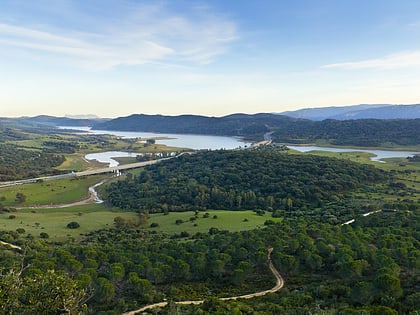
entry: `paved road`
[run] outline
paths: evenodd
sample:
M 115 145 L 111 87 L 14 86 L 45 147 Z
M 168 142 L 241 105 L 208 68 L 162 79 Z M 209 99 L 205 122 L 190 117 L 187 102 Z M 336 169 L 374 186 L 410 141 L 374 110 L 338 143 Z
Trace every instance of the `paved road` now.
M 279 291 L 284 285 L 284 281 L 282 277 L 273 264 L 271 258 L 271 254 L 274 248 L 269 248 L 267 257 L 270 271 L 272 272 L 276 279 L 276 285 L 271 289 L 263 291 L 255 292 L 255 293 L 238 296 L 228 297 L 224 298 L 220 298 L 220 300 L 225 300 L 248 299 L 256 297 L 265 295 L 269 293 L 273 293 Z M 145 306 L 139 309 L 121 314 L 124 315 L 133 315 L 158 307 L 164 307 L 168 305 L 168 302 L 164 301 L 162 302 L 156 303 Z M 178 305 L 198 305 L 204 303 L 204 300 L 198 300 L 192 301 L 179 301 L 174 303 Z

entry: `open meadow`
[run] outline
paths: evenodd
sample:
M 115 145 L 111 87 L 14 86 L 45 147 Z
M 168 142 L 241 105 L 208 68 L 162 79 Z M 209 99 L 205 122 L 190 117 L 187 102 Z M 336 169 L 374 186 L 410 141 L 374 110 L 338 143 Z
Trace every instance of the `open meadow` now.
M 13 231 L 24 228 L 23 234 L 39 238 L 41 233 L 47 233 L 49 240 L 54 241 L 79 240 L 83 234 L 101 229 L 115 227 L 114 220 L 117 216 L 125 222 L 136 225 L 138 221 L 138 214 L 134 212 L 122 211 L 116 208 L 109 208 L 102 204 L 92 204 L 65 208 L 36 209 L 20 209 L 12 213 L 5 212 L 0 215 L 0 229 Z M 166 233 L 172 235 L 186 232 L 191 235 L 198 232 L 203 233 L 208 233 L 211 227 L 220 230 L 228 230 L 232 232 L 262 228 L 268 219 L 278 223 L 280 218 L 271 218 L 270 214 L 259 215 L 252 211 L 238 211 L 212 210 L 204 212 L 187 212 L 171 213 L 167 215 L 161 214 L 151 214 L 146 223 L 138 226 L 138 228 Z M 75 229 L 68 228 L 67 224 L 73 221 L 79 223 L 80 227 Z
M 81 234 L 105 228 L 109 228 L 113 226 L 115 216 L 120 216 L 127 220 L 134 220 L 137 214 L 133 212 L 120 212 L 113 209 L 107 208 L 100 204 L 91 204 L 89 205 L 77 206 L 73 207 L 56 209 L 20 209 L 12 213 L 4 213 L 0 214 L 0 228 L 4 230 L 15 231 L 22 228 L 23 235 L 31 235 L 39 239 L 41 233 L 47 233 L 50 240 L 55 241 L 77 240 L 81 238 Z M 71 222 L 76 222 L 81 226 L 74 229 L 67 228 L 67 224 Z
M 82 200 L 87 199 L 89 196 L 88 188 L 105 179 L 109 178 L 109 175 L 97 175 L 93 176 L 79 178 L 77 177 L 47 181 L 41 181 L 34 183 L 1 188 L 0 191 L 1 204 L 6 207 L 33 207 L 51 205 L 58 205 L 76 202 Z M 16 199 L 16 194 L 23 194 L 24 198 L 20 201 Z

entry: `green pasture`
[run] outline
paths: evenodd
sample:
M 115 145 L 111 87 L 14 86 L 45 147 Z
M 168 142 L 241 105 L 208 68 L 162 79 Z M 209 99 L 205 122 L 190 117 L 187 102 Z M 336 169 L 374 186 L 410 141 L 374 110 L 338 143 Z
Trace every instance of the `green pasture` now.
M 366 198 L 380 199 L 386 202 L 392 202 L 399 199 L 408 199 L 416 201 L 420 198 L 420 162 L 411 162 L 405 158 L 387 158 L 380 161 L 373 161 L 369 159 L 375 155 L 373 154 L 365 152 L 332 152 L 317 150 L 303 153 L 290 149 L 289 154 L 311 154 L 320 156 L 331 157 L 350 160 L 355 162 L 374 165 L 376 167 L 388 171 L 397 171 L 396 176 L 399 182 L 403 183 L 406 187 L 410 188 L 411 193 L 403 193 L 405 192 L 391 194 L 369 193 Z
M 83 234 L 105 228 L 110 228 L 115 227 L 114 222 L 114 217 L 121 217 L 125 220 L 135 222 L 137 221 L 138 214 L 134 212 L 127 212 L 121 211 L 115 208 L 108 208 L 102 204 L 92 204 L 65 208 L 43 209 L 20 209 L 15 212 L 4 212 L 0 214 L 0 229 L 5 230 L 15 231 L 20 228 L 24 229 L 23 237 L 29 234 L 35 237 L 39 237 L 41 232 L 48 233 L 50 241 L 64 241 L 70 239 L 79 240 Z M 216 228 L 220 230 L 238 231 L 259 228 L 263 228 L 265 220 L 272 220 L 279 223 L 280 218 L 272 218 L 269 212 L 261 216 L 252 211 L 240 211 L 210 210 L 208 219 L 202 216 L 207 212 L 199 212 L 194 221 L 189 221 L 196 216 L 194 212 L 184 212 L 164 214 L 151 214 L 146 224 L 140 227 L 152 231 L 153 230 L 170 234 L 185 232 L 192 234 L 199 232 L 207 234 L 210 228 Z M 67 228 L 67 224 L 73 221 L 79 222 L 80 227 L 76 229 Z M 153 223 L 157 223 L 158 227 L 149 227 Z M 176 224 L 176 220 L 181 220 L 185 223 Z
M 157 214 L 151 214 L 147 224 L 149 230 L 154 230 L 171 234 L 180 233 L 184 231 L 194 235 L 197 232 L 207 233 L 210 228 L 214 227 L 220 230 L 228 230 L 232 232 L 260 228 L 264 227 L 264 222 L 267 220 L 272 220 L 275 222 L 279 222 L 281 218 L 272 218 L 270 213 L 268 212 L 261 216 L 252 211 L 238 211 L 216 210 L 211 210 L 207 211 L 201 211 L 196 215 L 194 211 L 184 212 L 171 212 L 166 215 L 161 213 Z M 159 226 L 153 228 L 149 226 L 153 223 L 157 223 Z M 183 220 L 182 224 L 176 224 L 176 220 Z M 207 218 L 202 217 L 206 212 L 209 214 Z
M 21 228 L 25 230 L 23 236 L 30 234 L 35 237 L 39 237 L 40 233 L 44 232 L 48 234 L 51 241 L 63 241 L 72 238 L 77 240 L 81 238 L 81 234 L 105 228 L 109 228 L 114 226 L 114 217 L 120 216 L 127 220 L 134 220 L 138 215 L 133 212 L 122 212 L 107 208 L 102 203 L 57 209 L 21 209 L 11 213 L 5 213 L 0 214 L 0 229 L 16 231 L 16 229 Z M 67 228 L 67 224 L 73 221 L 79 222 L 80 227 L 76 229 Z M 10 216 L 16 216 L 12 220 Z
M 0 188 L 0 197 L 2 200 L 0 202 L 3 206 L 14 207 L 19 207 L 45 205 L 55 205 L 75 202 L 88 198 L 88 188 L 104 179 L 109 178 L 109 175 L 96 175 L 87 177 L 62 179 L 49 181 L 43 181 L 29 184 Z M 25 195 L 26 199 L 24 203 L 19 203 L 15 200 L 17 192 Z
M 77 171 L 82 171 L 87 169 L 93 166 L 92 163 L 94 161 L 89 161 L 85 159 L 83 155 L 77 154 L 66 154 L 65 156 L 65 160 L 60 166 L 56 167 L 58 170 Z

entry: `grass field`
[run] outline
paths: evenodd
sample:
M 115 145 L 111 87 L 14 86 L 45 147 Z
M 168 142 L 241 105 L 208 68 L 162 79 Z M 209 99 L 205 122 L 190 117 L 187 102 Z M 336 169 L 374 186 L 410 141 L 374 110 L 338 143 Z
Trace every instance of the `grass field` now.
M 19 185 L 2 188 L 0 190 L 0 197 L 4 197 L 4 200 L 0 202 L 5 206 L 18 207 L 57 204 L 62 204 L 74 202 L 88 198 L 88 188 L 106 178 L 109 178 L 109 175 L 96 175 L 82 178 L 73 178 L 39 182 L 31 184 Z M 17 193 L 23 193 L 26 197 L 26 201 L 20 204 L 15 199 Z
M 91 161 L 87 161 L 84 157 L 83 155 L 77 154 L 69 154 L 65 155 L 66 160 L 59 166 L 56 168 L 59 170 L 78 171 L 82 171 L 87 169 L 92 166 L 92 165 Z
M 56 209 L 22 209 L 12 213 L 6 213 L 0 214 L 0 228 L 3 230 L 10 230 L 14 231 L 19 228 L 25 229 L 25 235 L 30 234 L 35 237 L 39 237 L 40 233 L 44 232 L 48 234 L 50 240 L 57 241 L 65 241 L 71 238 L 76 240 L 80 239 L 81 234 L 105 228 L 113 227 L 114 219 L 116 216 L 120 216 L 127 220 L 135 219 L 137 214 L 133 212 L 125 212 L 115 211 L 100 204 L 87 205 L 68 208 Z M 67 224 L 73 221 L 79 222 L 80 227 L 76 229 L 71 229 L 67 228 Z M 15 215 L 14 219 L 9 218 L 10 215 Z
M 21 209 L 11 213 L 4 213 L 0 214 L 0 229 L 14 231 L 19 228 L 23 228 L 25 231 L 24 235 L 30 234 L 35 237 L 39 237 L 41 232 L 48 233 L 50 241 L 65 241 L 69 239 L 79 240 L 82 236 L 82 234 L 105 228 L 110 228 L 114 227 L 114 217 L 121 217 L 125 220 L 130 221 L 136 221 L 137 213 L 133 212 L 124 212 L 114 208 L 108 208 L 101 204 L 94 204 L 58 209 Z M 214 210 L 208 211 L 209 217 L 203 218 L 204 212 L 199 212 L 198 217 L 194 222 L 188 221 L 196 214 L 193 212 L 171 213 L 167 215 L 159 214 L 151 214 L 146 225 L 140 227 L 151 231 L 154 230 L 170 234 L 180 233 L 184 231 L 190 234 L 194 234 L 198 232 L 206 233 L 213 227 L 221 230 L 238 231 L 264 227 L 264 222 L 269 219 L 277 222 L 282 219 L 276 218 L 271 218 L 270 213 L 260 216 L 251 211 L 235 211 Z M 73 221 L 79 222 L 80 227 L 76 229 L 71 229 L 67 228 L 67 224 Z M 160 226 L 153 228 L 149 226 L 153 223 L 157 223 Z M 181 224 L 176 224 L 177 220 L 186 221 Z M 15 218 L 10 218 L 11 214 Z
M 279 222 L 281 218 L 272 218 L 269 212 L 262 216 L 261 216 L 252 211 L 238 211 L 216 210 L 206 211 L 209 215 L 208 219 L 203 217 L 206 212 L 200 211 L 195 219 L 195 212 L 172 212 L 166 215 L 162 214 L 151 214 L 148 223 L 148 229 L 159 231 L 171 234 L 183 232 L 184 231 L 193 234 L 197 232 L 207 233 L 210 228 L 214 227 L 220 230 L 238 231 L 264 227 L 264 222 L 267 220 L 272 220 L 275 222 Z M 160 226 L 153 228 L 149 227 L 152 223 L 156 223 Z M 178 220 L 181 220 L 185 223 L 178 224 L 174 223 Z

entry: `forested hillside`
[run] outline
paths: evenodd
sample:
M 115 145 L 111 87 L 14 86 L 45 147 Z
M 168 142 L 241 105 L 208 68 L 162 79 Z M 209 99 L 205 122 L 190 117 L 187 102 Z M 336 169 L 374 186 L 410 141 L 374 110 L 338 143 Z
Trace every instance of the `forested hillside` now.
M 336 106 L 316 108 L 307 108 L 294 111 L 290 111 L 279 113 L 290 117 L 314 120 L 337 119 L 335 120 L 364 119 L 416 119 L 420 118 L 420 104 L 404 105 L 380 104 L 362 104 L 360 105 Z
M 277 142 L 296 143 L 312 143 L 318 140 L 325 140 L 334 145 L 340 145 L 368 147 L 387 146 L 391 144 L 402 145 L 420 145 L 420 119 L 404 120 L 388 120 L 367 119 L 363 120 L 348 120 L 344 121 L 332 120 L 327 120 L 315 122 L 301 121 L 288 125 L 281 125 L 276 128 L 272 138 Z
M 209 117 L 189 115 L 177 116 L 147 115 L 135 115 L 117 118 L 104 123 L 93 125 L 97 129 L 133 131 L 203 134 L 234 136 L 241 136 L 261 141 L 265 132 L 274 132 L 272 136 L 275 142 L 286 143 L 313 143 L 320 140 L 327 141 L 334 145 L 347 145 L 373 147 L 377 146 L 402 145 L 420 145 L 420 119 L 395 119 L 389 120 L 371 119 L 349 120 L 344 121 L 336 120 L 313 121 L 272 114 L 259 114 L 253 115 L 235 114 L 230 116 L 220 117 Z
M 389 175 L 371 166 L 359 164 L 343 160 L 303 155 L 295 155 L 276 149 L 222 151 L 204 152 L 187 155 L 148 167 L 139 176 L 129 177 L 124 181 L 115 182 L 109 186 L 106 193 L 108 202 L 117 207 L 153 212 L 182 211 L 197 209 L 259 209 L 272 211 L 273 209 L 302 210 L 308 208 L 315 208 L 328 201 L 338 201 L 348 192 L 369 184 L 386 181 Z
M 4 181 L 28 178 L 33 178 L 45 175 L 56 174 L 59 172 L 53 168 L 61 164 L 64 160 L 64 156 L 57 154 L 20 149 L 13 145 L 5 144 L 0 144 L 0 181 Z
M 184 306 L 183 314 L 303 314 L 325 312 L 329 314 L 359 314 L 363 311 L 372 314 L 412 314 L 420 308 L 418 288 L 420 281 L 420 247 L 418 236 L 420 218 L 418 210 L 383 213 L 380 217 L 362 217 L 357 219 L 355 225 L 333 225 L 309 218 L 284 219 L 282 223 L 268 225 L 263 229 L 233 233 L 211 229 L 208 233 L 185 237 L 183 241 L 171 240 L 168 236 L 150 233 L 140 228 L 123 228 L 100 231 L 87 235 L 81 244 L 56 245 L 25 239 L 15 232 L 0 232 L 0 237 L 27 248 L 24 258 L 0 246 L 0 261 L 3 268 L 15 268 L 22 258 L 25 268 L 19 277 L 25 283 L 29 283 L 49 270 L 54 269 L 56 275 L 69 275 L 53 288 L 67 298 L 70 290 L 88 304 L 89 314 L 116 314 L 137 308 L 141 305 L 166 299 L 173 300 L 209 299 L 201 306 Z M 0 295 L 0 305 L 6 305 L 6 311 L 17 314 L 29 309 L 45 309 L 51 302 L 46 294 L 44 303 L 32 304 L 37 299 L 21 303 L 26 294 L 17 287 L 15 291 L 9 291 L 15 284 L 0 276 L 0 289 L 10 294 Z M 272 258 L 275 265 L 286 280 L 286 286 L 277 293 L 246 301 L 223 302 L 213 298 L 254 292 L 271 288 L 274 284 L 274 280 L 267 267 L 267 250 L 270 246 L 274 248 Z M 36 294 L 36 290 L 43 290 L 41 286 L 32 286 L 27 293 Z M 172 314 L 174 308 L 168 307 L 163 314 Z M 46 286 L 49 278 L 43 278 Z
M 253 115 L 241 114 L 237 114 L 221 117 L 212 117 L 192 115 L 169 116 L 159 115 L 142 115 L 133 115 L 126 117 L 120 117 L 107 122 L 93 125 L 93 129 L 133 131 L 140 131 L 170 133 L 204 134 L 232 136 L 254 136 L 261 137 L 265 132 L 269 132 L 271 127 L 281 124 L 288 124 L 296 120 L 282 115 L 264 114 L 257 114 Z

